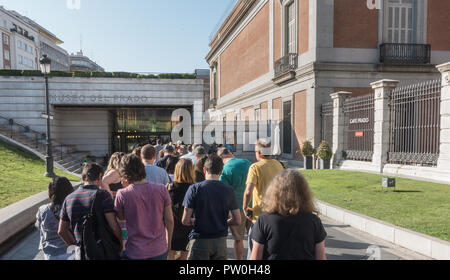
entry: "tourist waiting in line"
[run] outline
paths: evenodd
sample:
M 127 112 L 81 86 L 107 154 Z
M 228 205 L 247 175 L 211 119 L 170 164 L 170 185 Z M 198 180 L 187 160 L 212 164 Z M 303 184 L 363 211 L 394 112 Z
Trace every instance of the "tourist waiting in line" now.
M 159 160 L 160 159 L 159 154 L 163 149 L 163 146 L 161 144 L 161 140 L 159 139 L 156 140 L 156 145 L 154 146 L 156 153 L 155 153 L 157 157 L 156 156 L 156 160 Z
M 113 200 L 111 194 L 106 191 L 98 189 L 101 184 L 104 171 L 102 167 L 94 163 L 87 163 L 83 169 L 82 174 L 82 180 L 84 184 L 72 193 L 66 197 L 61 209 L 59 228 L 58 233 L 68 246 L 75 245 L 79 246 L 82 239 L 82 229 L 85 218 L 91 211 L 94 200 L 96 196 L 99 196 L 98 200 L 102 202 L 100 207 L 112 232 L 121 243 L 122 241 L 122 233 L 116 218 Z
M 105 175 L 102 180 L 102 184 L 101 189 L 108 191 L 113 197 L 114 201 L 118 190 L 122 189 L 124 186 L 122 185 L 121 178 L 119 171 L 119 167 L 121 159 L 125 156 L 125 153 L 116 152 L 112 155 L 109 162 Z M 122 231 L 122 236 L 124 245 L 126 244 L 127 236 L 126 222 L 122 221 L 118 221 L 120 227 Z
M 121 179 L 119 172 L 119 166 L 121 158 L 125 155 L 124 153 L 116 152 L 111 156 L 105 175 L 102 180 L 101 190 L 102 189 L 108 191 L 113 197 L 114 199 L 118 190 L 122 188 Z
M 270 140 L 266 139 L 259 139 L 255 146 L 255 155 L 258 162 L 254 164 L 250 167 L 247 179 L 246 188 L 243 199 L 243 210 L 246 217 L 254 223 L 263 212 L 262 207 L 262 202 L 267 189 L 270 183 L 278 172 L 284 170 L 284 168 L 280 162 L 271 158 L 272 152 L 272 146 Z M 249 237 L 249 251 L 248 256 L 249 258 L 252 247 L 251 241 Z M 253 208 L 248 207 L 251 200 L 253 204 Z M 248 235 L 251 236 L 251 228 Z
M 179 160 L 179 158 L 175 156 L 170 156 L 167 160 L 166 167 L 166 171 L 169 177 L 169 181 L 172 182 L 174 181 L 174 175 L 176 166 Z
M 166 260 L 170 249 L 174 223 L 170 196 L 165 186 L 148 182 L 145 180 L 146 174 L 144 165 L 139 158 L 134 155 L 127 155 L 121 160 L 120 171 L 123 181 L 128 187 L 121 190 L 117 193 L 115 204 L 115 209 L 120 220 L 126 220 L 127 224 L 128 238 L 124 255 L 125 259 L 140 260 Z
M 206 150 L 202 145 L 198 145 L 194 150 L 195 160 L 194 164 L 195 164 L 202 158 L 206 156 L 207 156 Z
M 196 160 L 195 153 L 193 152 L 198 145 L 199 144 L 196 144 L 192 145 L 187 145 L 188 153 L 182 156 L 181 155 L 181 160 L 182 159 L 186 158 L 191 160 L 195 166 L 196 162 Z
M 164 153 L 164 157 L 163 157 L 158 161 L 155 164 L 155 165 L 164 169 L 166 168 L 167 159 L 171 156 L 173 156 L 175 151 L 173 145 L 165 145 L 163 149 Z
M 45 260 L 67 260 L 70 256 L 67 251 L 68 247 L 66 243 L 62 240 L 58 234 L 58 229 L 60 217 L 60 211 L 66 197 L 74 191 L 72 185 L 68 179 L 64 177 L 56 177 L 49 185 L 48 192 L 51 203 L 41 206 L 36 215 L 36 221 L 35 225 L 39 232 L 40 238 L 39 249 L 43 254 Z
M 194 178 L 194 167 L 192 161 L 188 159 L 182 159 L 176 164 L 174 181 L 168 185 L 168 188 L 172 202 L 172 207 L 174 218 L 174 227 L 171 250 L 168 259 L 174 261 L 176 252 L 181 252 L 180 260 L 187 260 L 188 255 L 187 246 L 189 242 L 189 235 L 192 230 L 192 226 L 184 226 L 182 223 L 182 218 L 184 207 L 182 206 L 184 198 L 189 187 L 195 183 Z
M 156 158 L 155 163 L 164 157 L 165 152 L 164 150 L 160 150 L 157 154 L 157 160 Z
M 160 184 L 166 186 L 170 181 L 169 177 L 166 171 L 162 168 L 154 165 L 156 157 L 156 152 L 155 148 L 151 145 L 147 145 L 142 148 L 141 154 L 141 158 L 143 163 L 145 167 L 146 175 L 146 180 L 153 183 Z
M 178 156 L 181 157 L 187 154 L 188 154 L 188 150 L 186 145 L 181 145 L 178 149 Z
M 326 260 L 325 247 L 325 239 L 327 235 L 314 204 L 313 196 L 306 180 L 298 171 L 292 170 L 285 170 L 277 175 L 268 188 L 263 200 L 263 211 L 268 214 L 261 214 L 252 229 L 253 248 L 251 258 L 253 260 Z
M 210 155 L 206 161 L 204 167 L 204 171 L 206 175 L 206 181 L 191 186 L 187 192 L 183 204 L 185 208 L 182 221 L 184 226 L 195 226 L 190 236 L 189 249 L 189 260 L 227 260 L 227 245 L 228 227 L 232 225 L 239 225 L 241 220 L 240 212 L 233 189 L 229 186 L 220 182 L 219 180 L 223 167 L 222 159 L 216 155 Z M 230 211 L 232 218 L 229 218 Z M 195 220 L 193 219 L 194 214 Z
M 249 160 L 245 159 L 235 158 L 230 150 L 226 148 L 220 148 L 217 155 L 223 159 L 224 166 L 220 181 L 234 188 L 238 204 L 241 208 L 241 224 L 238 226 L 231 226 L 230 229 L 235 241 L 234 244 L 236 260 L 242 260 L 244 255 L 244 245 L 245 233 L 248 232 L 251 226 L 251 220 L 246 219 L 242 209 L 244 192 L 246 188 L 246 182 L 249 169 L 252 164 Z
M 207 156 L 205 155 L 197 161 L 194 168 L 195 178 L 195 182 L 198 183 L 205 181 L 204 165 L 207 159 Z
M 139 157 L 141 156 L 141 154 L 142 146 L 140 145 L 138 145 L 133 149 L 132 154 L 133 154 Z

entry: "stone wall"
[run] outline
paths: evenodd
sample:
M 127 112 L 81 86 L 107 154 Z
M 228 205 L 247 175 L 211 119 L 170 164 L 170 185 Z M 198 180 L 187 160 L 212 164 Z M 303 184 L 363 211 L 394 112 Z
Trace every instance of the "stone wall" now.
M 89 151 L 92 155 L 101 156 L 108 154 L 111 138 L 112 126 L 112 118 L 109 114 L 109 109 L 128 107 L 132 108 L 141 107 L 181 107 L 192 108 L 194 117 L 194 125 L 201 126 L 203 105 L 204 83 L 201 79 L 135 79 L 105 78 L 74 78 L 52 77 L 49 80 L 49 87 L 51 110 L 54 117 L 52 124 L 53 139 L 65 145 L 75 145 L 79 151 Z M 46 133 L 46 121 L 40 117 L 45 110 L 45 102 L 44 79 L 40 77 L 0 77 L 0 116 L 14 119 L 17 123 L 28 126 L 32 129 L 42 133 Z M 196 134 L 195 141 L 201 141 L 200 137 Z

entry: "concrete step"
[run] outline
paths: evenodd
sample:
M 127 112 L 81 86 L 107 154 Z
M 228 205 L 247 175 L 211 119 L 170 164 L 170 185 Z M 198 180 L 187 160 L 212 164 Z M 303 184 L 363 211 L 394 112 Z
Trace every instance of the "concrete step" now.
M 75 166 L 79 166 L 77 167 L 81 166 L 82 162 L 81 162 L 78 160 L 72 160 L 72 161 L 62 164 L 62 166 L 68 169 L 71 167 Z
M 81 174 L 81 166 L 76 165 L 68 168 L 66 169 L 69 170 L 69 171 L 74 173 Z

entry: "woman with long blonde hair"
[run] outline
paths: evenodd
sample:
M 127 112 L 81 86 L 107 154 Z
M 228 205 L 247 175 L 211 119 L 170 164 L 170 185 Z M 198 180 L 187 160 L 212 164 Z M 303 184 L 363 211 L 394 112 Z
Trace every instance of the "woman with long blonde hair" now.
M 120 162 L 122 158 L 125 154 L 124 153 L 116 152 L 111 157 L 109 161 L 107 169 L 104 176 L 102 180 L 102 184 L 101 188 L 111 193 L 114 199 L 115 198 L 117 191 L 124 187 L 122 186 L 121 182 L 121 178 L 119 172 Z
M 180 159 L 175 167 L 174 178 L 173 182 L 168 185 L 169 192 L 172 202 L 172 207 L 174 219 L 174 228 L 171 247 L 171 251 L 169 251 L 168 260 L 174 260 L 177 251 L 181 252 L 180 260 L 187 260 L 188 256 L 187 246 L 189 242 L 189 234 L 193 228 L 184 226 L 182 223 L 182 219 L 184 208 L 182 205 L 185 196 L 190 186 L 195 183 L 194 166 L 191 159 Z
M 327 234 L 318 215 L 314 202 L 312 193 L 306 180 L 300 172 L 293 170 L 283 170 L 273 180 L 268 188 L 263 200 L 263 210 L 265 214 L 261 215 L 253 227 L 252 232 L 253 248 L 251 256 L 251 260 L 325 260 L 325 239 Z

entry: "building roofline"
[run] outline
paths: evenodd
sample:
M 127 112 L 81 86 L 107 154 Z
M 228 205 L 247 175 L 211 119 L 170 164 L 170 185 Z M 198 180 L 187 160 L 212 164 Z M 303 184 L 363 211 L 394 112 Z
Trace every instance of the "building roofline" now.
M 48 30 L 31 19 L 27 17 L 22 15 L 16 11 L 12 10 L 9 10 L 3 6 L 0 6 L 0 10 L 1 10 L 13 18 L 14 18 L 20 21 L 24 24 L 29 28 L 34 29 L 32 30 L 39 34 L 44 34 L 51 39 L 52 39 L 57 42 L 56 43 L 56 44 L 60 44 L 65 43 L 55 35 Z
M 213 55 L 222 44 L 225 40 L 230 34 L 232 30 L 234 30 L 236 26 L 243 18 L 256 1 L 257 0 L 239 0 L 236 4 L 214 36 L 209 44 L 210 48 L 211 48 L 206 57 L 206 60 L 209 61 Z M 227 28 L 224 30 L 225 26 Z

